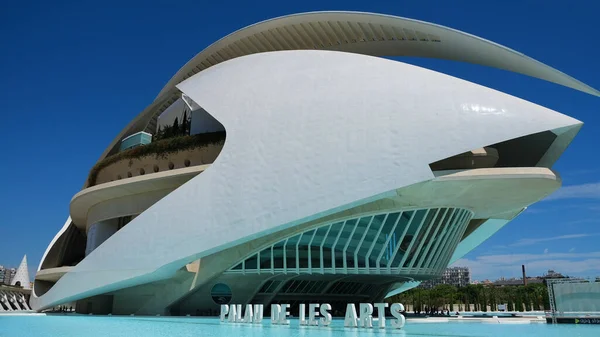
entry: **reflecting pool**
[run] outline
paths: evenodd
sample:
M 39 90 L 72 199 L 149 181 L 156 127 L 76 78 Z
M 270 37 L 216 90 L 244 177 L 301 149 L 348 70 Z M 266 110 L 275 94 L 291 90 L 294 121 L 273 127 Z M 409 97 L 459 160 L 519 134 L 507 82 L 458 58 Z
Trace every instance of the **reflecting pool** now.
M 384 330 L 358 329 L 343 328 L 343 320 L 335 319 L 330 327 L 298 327 L 298 320 L 292 320 L 290 326 L 271 326 L 269 320 L 264 320 L 262 325 L 226 324 L 220 323 L 217 318 L 161 317 L 74 316 L 0 316 L 0 337 L 72 337 L 76 336 L 93 337 L 131 337 L 135 336 L 152 337 L 164 337 L 168 336 L 185 337 L 189 336 L 236 337 L 340 337 L 382 336 L 386 335 L 411 337 L 415 336 L 464 337 L 518 337 L 522 336 L 535 337 L 600 337 L 600 326 L 586 325 L 551 325 L 543 323 L 495 323 L 491 320 L 487 322 L 458 322 L 426 323 L 422 320 L 418 322 L 409 320 L 401 331 L 389 328 Z

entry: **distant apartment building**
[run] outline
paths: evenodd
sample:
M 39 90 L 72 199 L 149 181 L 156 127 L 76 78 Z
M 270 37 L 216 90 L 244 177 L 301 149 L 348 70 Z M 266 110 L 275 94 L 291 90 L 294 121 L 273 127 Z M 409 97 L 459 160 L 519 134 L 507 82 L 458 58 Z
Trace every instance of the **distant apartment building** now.
M 565 276 L 560 273 L 553 270 L 548 270 L 548 272 L 540 278 L 548 279 L 551 278 L 565 278 Z
M 441 278 L 433 279 L 425 281 L 421 283 L 420 287 L 425 288 L 432 288 L 438 285 L 443 284 L 447 284 L 452 285 L 458 287 L 462 287 L 466 286 L 471 283 L 471 278 L 470 269 L 467 267 L 451 267 L 446 269 L 443 273 Z
M 16 268 L 5 268 L 4 266 L 0 266 L 0 284 L 10 285 L 10 283 L 14 277 L 16 272 Z
M 17 269 L 15 268 L 10 268 L 9 270 L 8 268 L 5 277 L 5 284 L 10 285 L 15 276 Z

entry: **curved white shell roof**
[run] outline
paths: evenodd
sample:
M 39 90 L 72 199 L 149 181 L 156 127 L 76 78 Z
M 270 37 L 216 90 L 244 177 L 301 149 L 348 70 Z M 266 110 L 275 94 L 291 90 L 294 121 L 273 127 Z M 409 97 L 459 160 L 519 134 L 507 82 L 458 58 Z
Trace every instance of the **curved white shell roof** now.
M 158 98 L 182 81 L 207 68 L 230 59 L 254 53 L 283 50 L 315 49 L 332 50 L 379 56 L 415 56 L 454 60 L 498 68 L 542 79 L 600 97 L 599 91 L 555 69 L 512 49 L 470 34 L 436 24 L 395 16 L 371 13 L 338 11 L 304 13 L 280 17 L 261 22 L 239 30 L 217 41 L 198 54 L 180 69 L 159 93 Z
M 256 238 L 395 193 L 397 189 L 434 178 L 428 164 L 469 150 L 534 133 L 580 125 L 579 121 L 543 107 L 488 88 L 433 71 L 391 60 L 341 52 L 296 50 L 274 53 L 263 53 L 237 58 L 210 68 L 177 86 L 222 123 L 227 131 L 227 140 L 221 153 L 212 166 L 156 203 L 107 240 L 64 276 L 44 295 L 35 300 L 37 309 L 55 304 L 171 277 L 176 270 L 187 263 Z

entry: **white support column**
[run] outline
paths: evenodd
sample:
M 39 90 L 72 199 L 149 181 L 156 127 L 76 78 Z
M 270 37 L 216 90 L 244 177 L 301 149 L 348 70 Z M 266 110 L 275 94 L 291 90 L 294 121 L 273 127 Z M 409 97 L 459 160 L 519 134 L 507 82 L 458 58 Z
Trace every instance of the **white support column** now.
M 435 231 L 431 239 L 436 241 L 428 254 L 427 258 L 423 267 L 429 268 L 432 261 L 436 255 L 438 248 L 443 240 L 445 239 L 447 234 L 450 230 L 452 226 L 456 219 L 455 220 L 454 214 L 458 211 L 455 207 L 451 212 L 449 216 L 444 218 L 442 223 L 438 226 L 438 230 Z M 440 233 L 436 240 L 436 235 L 439 231 Z
M 358 253 L 368 232 L 375 217 L 376 216 L 371 216 L 371 218 L 357 246 L 355 250 L 354 257 L 354 263 L 355 273 L 358 274 Z
M 31 308 L 29 307 L 27 302 L 23 294 L 19 294 L 18 299 L 19 303 L 21 303 L 21 306 L 26 310 L 31 310 Z
M 347 250 L 352 240 L 357 227 L 360 220 L 360 218 L 356 218 L 354 222 L 354 226 L 348 239 L 343 249 L 343 265 L 344 273 L 347 273 L 348 268 L 347 263 Z
M 2 302 L 7 309 L 6 311 L 14 311 L 11 305 L 10 304 L 7 296 L 6 293 L 2 292 L 0 292 L 0 302 Z
M 444 260 L 440 258 L 445 255 L 445 249 L 447 249 L 449 241 L 450 243 L 454 237 L 454 233 L 456 232 L 456 227 L 459 225 L 464 213 L 463 209 L 455 209 L 455 210 L 444 228 L 444 231 L 440 237 L 440 240 L 434 249 L 433 254 L 433 258 L 428 265 L 428 268 L 435 268 L 438 264 L 439 261 Z
M 10 292 L 8 292 L 8 299 L 10 303 L 16 311 L 21 311 L 22 309 L 18 303 L 16 297 L 14 293 Z
M 433 268 L 445 268 L 448 266 L 443 266 L 442 262 L 450 259 L 450 255 L 454 253 L 454 249 L 449 249 L 449 247 L 456 247 L 457 241 L 461 239 L 456 237 L 460 235 L 460 230 L 463 226 L 466 220 L 469 216 L 469 211 L 465 210 L 461 210 L 459 216 L 454 223 L 452 231 L 446 240 L 443 244 L 442 249 L 442 253 L 438 259 L 438 260 L 433 263 Z
M 425 233 L 421 239 L 421 241 L 418 246 L 416 250 L 416 252 L 410 262 L 408 268 L 413 268 L 417 259 L 422 252 L 423 246 L 428 237 L 429 233 L 431 229 L 435 224 L 438 218 L 439 212 L 440 212 L 440 208 L 438 208 L 435 214 L 430 223 L 427 224 L 427 228 L 425 229 Z M 418 269 L 418 265 L 417 263 L 417 267 Z
M 315 228 L 312 236 L 311 239 L 308 244 L 308 273 L 311 274 L 312 274 L 312 256 L 311 249 L 312 243 L 317 233 L 318 229 L 319 228 Z
M 299 246 L 302 239 L 306 233 L 305 231 L 304 233 L 300 234 L 300 235 L 296 244 L 295 251 L 296 249 L 296 273 L 299 274 L 300 272 L 300 255 Z
M 462 238 L 463 235 L 473 214 L 471 211 L 465 211 L 463 216 L 458 224 L 457 229 L 451 242 L 450 246 L 456 247 L 459 243 Z M 450 260 L 454 252 L 448 249 L 447 252 L 447 256 L 444 257 L 444 260 Z M 444 269 L 448 266 L 443 266 Z
M 290 238 L 287 238 L 284 243 L 283 246 L 283 267 L 283 273 L 286 274 L 287 274 L 287 246 L 289 239 Z
M 441 227 L 445 224 L 446 218 L 446 216 L 448 212 L 448 208 L 446 208 L 444 212 L 437 222 L 438 223 L 434 222 L 434 225 L 431 227 L 435 227 L 434 231 L 431 236 L 431 237 L 428 238 L 428 242 L 426 247 L 421 256 L 416 266 L 416 268 L 423 268 L 426 258 L 431 252 L 431 248 L 435 240 L 435 237 Z
M 331 260 L 332 258 L 331 264 L 334 275 L 336 272 L 335 255 L 335 248 L 341 236 L 346 225 L 347 221 L 345 221 L 342 225 L 338 234 L 334 242 L 331 247 Z
M 330 224 L 324 236 L 323 240 L 322 240 L 319 248 L 320 254 L 320 270 L 321 274 L 324 274 L 324 265 L 323 248 L 329 234 L 333 225 L 334 224 Z

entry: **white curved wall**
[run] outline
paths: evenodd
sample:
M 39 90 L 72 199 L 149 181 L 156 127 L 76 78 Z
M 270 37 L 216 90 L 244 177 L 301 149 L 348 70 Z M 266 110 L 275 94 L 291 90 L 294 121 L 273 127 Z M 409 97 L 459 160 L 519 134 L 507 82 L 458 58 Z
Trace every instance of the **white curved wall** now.
M 319 51 L 288 51 L 257 54 L 234 59 L 209 68 L 180 84 L 179 88 L 221 122 L 228 132 L 225 147 L 213 165 L 143 213 L 89 255 L 40 299 L 42 307 L 168 277 L 184 264 L 242 242 L 383 196 L 394 189 L 434 178 L 427 164 L 467 151 L 521 136 L 581 123 L 576 120 L 540 106 L 488 88 L 432 71 L 390 60 L 348 53 Z
M 87 256 L 104 242 L 118 231 L 118 219 L 111 219 L 98 222 L 91 225 L 88 231 L 87 236 L 87 241 L 85 255 Z

